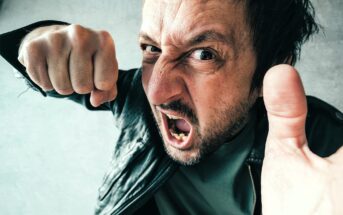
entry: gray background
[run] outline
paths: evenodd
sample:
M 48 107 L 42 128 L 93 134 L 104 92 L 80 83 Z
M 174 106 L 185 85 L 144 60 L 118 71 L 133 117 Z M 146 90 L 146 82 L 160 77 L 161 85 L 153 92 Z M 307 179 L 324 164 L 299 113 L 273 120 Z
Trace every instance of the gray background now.
M 88 112 L 81 107 L 68 101 L 43 98 L 37 93 L 30 90 L 24 93 L 27 88 L 23 82 L 14 78 L 11 67 L 1 58 L 0 61 L 0 214 L 13 215 L 38 215 L 42 214 L 59 215 L 92 214 L 97 196 L 97 189 L 108 166 L 115 132 L 110 113 L 102 112 Z M 72 0 L 68 1 L 56 0 L 5 0 L 3 9 L 0 13 L 0 33 L 15 29 L 39 20 L 52 19 L 67 21 L 71 23 L 77 23 L 98 29 L 107 29 L 115 39 L 116 43 L 119 64 L 122 69 L 140 66 L 140 52 L 137 44 L 137 34 L 139 29 L 141 0 L 110 0 L 94 1 Z M 343 1 L 339 0 L 315 0 L 314 4 L 318 15 L 318 20 L 326 31 L 318 35 L 309 43 L 305 45 L 301 60 L 297 67 L 301 73 L 307 93 L 321 98 L 343 111 L 342 83 L 343 79 L 342 57 L 343 53 L 343 21 L 342 17 Z

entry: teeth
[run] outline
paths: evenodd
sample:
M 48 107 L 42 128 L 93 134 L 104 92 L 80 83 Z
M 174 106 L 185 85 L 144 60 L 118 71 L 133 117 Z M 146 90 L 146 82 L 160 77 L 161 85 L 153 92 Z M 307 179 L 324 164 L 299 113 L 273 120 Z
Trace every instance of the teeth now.
M 168 130 L 170 131 L 171 135 L 177 139 L 177 140 L 181 141 L 185 141 L 186 140 L 188 136 L 187 136 L 183 133 L 178 134 L 173 132 L 173 130 L 172 129 Z
M 175 116 L 167 114 L 166 114 L 169 119 L 175 119 L 173 120 L 182 119 L 179 117 Z
M 186 138 L 188 137 L 184 136 L 180 139 L 182 139 L 182 141 L 186 141 Z

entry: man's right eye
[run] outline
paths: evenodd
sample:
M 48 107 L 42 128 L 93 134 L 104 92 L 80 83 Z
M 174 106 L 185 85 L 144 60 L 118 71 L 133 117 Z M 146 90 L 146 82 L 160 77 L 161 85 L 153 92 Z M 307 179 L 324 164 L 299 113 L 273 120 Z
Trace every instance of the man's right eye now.
M 141 46 L 143 51 L 149 53 L 153 54 L 158 53 L 162 52 L 160 51 L 162 50 L 156 47 L 157 46 L 149 45 L 143 45 Z
M 155 64 L 158 59 L 160 55 L 161 51 L 162 50 L 157 47 L 152 45 L 143 44 L 142 43 L 141 48 L 143 52 L 143 63 L 150 64 Z

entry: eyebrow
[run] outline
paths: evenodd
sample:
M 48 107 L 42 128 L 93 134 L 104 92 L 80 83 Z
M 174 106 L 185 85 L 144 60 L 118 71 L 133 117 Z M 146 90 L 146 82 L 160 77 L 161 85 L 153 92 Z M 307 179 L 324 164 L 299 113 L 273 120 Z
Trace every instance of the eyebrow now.
M 193 46 L 206 42 L 221 42 L 233 47 L 235 46 L 235 44 L 234 37 L 232 33 L 229 35 L 224 35 L 218 32 L 212 30 L 209 30 L 202 32 L 193 37 L 189 38 L 191 39 L 186 39 L 185 45 L 188 46 Z M 151 42 L 155 44 L 158 44 L 155 40 L 150 37 L 146 32 L 140 32 L 139 37 L 140 41 L 142 38 L 143 40 Z
M 221 42 L 231 46 L 235 45 L 234 44 L 234 42 L 233 35 L 226 36 L 218 32 L 211 30 L 200 33 L 196 36 L 191 38 L 186 44 L 190 46 L 194 46 L 205 42 Z
M 152 42 L 150 43 L 158 44 L 155 40 L 150 37 L 146 32 L 140 32 L 139 35 L 139 40 L 143 40 L 142 39 L 145 41 Z

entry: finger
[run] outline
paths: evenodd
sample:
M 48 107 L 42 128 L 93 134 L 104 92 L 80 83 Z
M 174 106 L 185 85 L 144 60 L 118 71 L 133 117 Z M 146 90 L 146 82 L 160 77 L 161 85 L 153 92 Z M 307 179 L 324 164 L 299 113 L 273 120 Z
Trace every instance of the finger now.
M 70 95 L 75 91 L 73 91 L 69 75 L 68 66 L 68 62 L 69 52 L 70 48 L 65 45 L 65 40 L 59 33 L 55 33 L 50 35 L 48 39 L 49 47 L 49 51 L 47 59 L 48 67 L 48 73 L 52 84 L 54 88 L 59 94 L 64 95 Z
M 93 107 L 98 107 L 102 104 L 106 102 L 107 102 L 111 101 L 115 99 L 117 95 L 117 88 L 115 87 L 114 86 L 111 90 L 107 91 L 94 90 L 91 92 L 90 103 L 91 103 Z
M 93 56 L 96 50 L 96 44 L 97 42 L 95 38 L 93 33 L 86 29 L 78 25 L 71 25 L 70 35 L 72 47 L 69 59 L 69 66 L 70 78 L 72 86 L 75 92 L 81 94 L 85 94 L 89 93 L 93 90 L 94 86 L 93 79 Z
M 70 81 L 68 70 L 68 58 L 66 57 L 59 56 L 61 57 L 56 56 L 50 56 L 48 59 L 48 73 L 52 84 L 54 89 L 60 94 L 63 95 L 69 95 L 73 93 L 74 92 Z
M 114 43 L 109 33 L 104 31 L 99 31 L 99 47 L 94 57 L 94 84 L 96 89 L 103 91 L 107 91 L 112 89 L 116 83 L 118 74 L 118 66 L 115 54 L 115 48 Z
M 263 83 L 263 92 L 264 100 L 268 115 L 269 127 L 269 137 L 275 138 L 289 142 L 289 144 L 296 147 L 300 147 L 305 144 L 306 140 L 305 129 L 305 123 L 307 112 L 307 106 L 305 92 L 298 72 L 292 67 L 288 65 L 279 65 L 270 69 L 266 74 Z
M 43 46 L 37 42 L 33 41 L 24 47 L 24 48 L 21 52 L 18 59 L 26 68 L 27 73 L 32 81 L 36 83 L 39 86 L 45 91 L 52 90 L 53 88 L 49 78 L 47 68 L 45 54 L 45 50 Z

